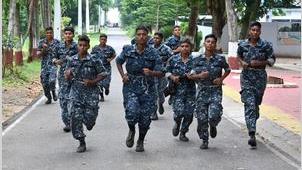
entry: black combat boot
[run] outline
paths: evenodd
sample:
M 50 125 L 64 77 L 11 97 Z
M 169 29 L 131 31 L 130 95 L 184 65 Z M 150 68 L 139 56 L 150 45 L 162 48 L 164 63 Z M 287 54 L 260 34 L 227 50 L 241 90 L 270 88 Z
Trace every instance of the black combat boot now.
M 135 130 L 135 126 L 133 125 L 129 125 L 128 123 L 129 129 L 128 135 L 126 141 L 126 146 L 130 148 L 134 145 Z
M 144 139 L 146 135 L 146 133 L 142 133 L 140 132 L 139 134 L 139 138 L 137 142 L 136 151 L 137 152 L 143 152 L 144 150 Z
M 104 102 L 104 96 L 102 91 L 100 94 L 101 99 L 100 97 L 100 101 L 103 102 Z
M 109 91 L 110 93 L 109 89 L 110 88 L 105 88 L 105 95 L 109 95 Z
M 70 125 L 66 125 L 63 129 L 64 132 L 70 132 L 71 130 Z
M 154 120 L 158 120 L 158 116 L 157 113 L 155 113 L 151 115 L 150 119 L 154 121 Z
M 208 149 L 208 140 L 203 140 L 203 143 L 200 145 L 200 149 Z
M 56 102 L 58 98 L 56 93 L 55 90 L 52 90 L 52 94 L 54 102 L 55 100 Z
M 139 152 L 143 152 L 144 150 L 144 141 L 140 140 L 138 140 L 137 143 L 136 150 L 134 151 Z
M 161 113 L 161 116 L 164 112 L 164 109 L 163 104 L 159 104 L 159 108 L 158 111 L 160 115 Z
M 185 133 L 183 133 L 181 132 L 179 136 L 179 138 L 180 140 L 186 142 L 190 140 L 186 137 Z
M 79 141 L 80 144 L 78 148 L 77 147 L 77 152 L 80 153 L 85 152 L 86 151 L 86 147 L 85 138 L 80 138 Z
M 177 136 L 179 134 L 180 124 L 182 123 L 178 122 L 180 123 L 176 122 L 175 123 L 173 127 L 172 132 L 173 136 Z
M 51 102 L 51 98 L 48 98 L 46 102 L 44 103 L 47 104 L 51 104 L 52 100 Z
M 213 139 L 214 138 L 217 136 L 217 131 L 216 127 L 212 126 L 210 126 L 210 135 Z
M 257 146 L 255 134 L 255 132 L 249 132 L 250 138 L 248 141 L 248 143 L 252 148 L 253 146 L 253 148 Z

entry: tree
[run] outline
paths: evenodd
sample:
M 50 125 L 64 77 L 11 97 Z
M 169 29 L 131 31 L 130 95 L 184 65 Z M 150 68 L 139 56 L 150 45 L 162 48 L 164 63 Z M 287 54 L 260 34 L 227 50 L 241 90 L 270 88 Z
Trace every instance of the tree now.
M 52 22 L 51 15 L 52 14 L 51 9 L 51 4 L 49 0 L 42 0 L 41 3 L 41 10 L 42 20 L 42 24 L 44 29 L 50 26 L 52 26 Z
M 12 43 L 12 42 L 14 38 L 14 31 L 16 20 L 15 13 L 16 15 L 16 0 L 10 0 L 9 11 L 9 18 L 12 18 L 9 20 L 8 27 L 8 42 L 11 43 Z
M 190 39 L 193 44 L 195 44 L 195 38 L 197 23 L 198 16 L 199 12 L 200 2 L 199 0 L 195 1 L 197 0 L 189 0 L 188 2 L 190 6 L 191 12 L 190 12 L 188 28 L 186 32 L 186 36 Z
M 275 7 L 288 7 L 292 6 L 297 2 L 294 0 L 264 0 L 266 1 L 258 0 L 235 0 L 235 8 L 240 17 L 239 16 L 238 22 L 241 27 L 241 31 L 238 39 L 242 39 L 247 38 L 249 25 L 252 21 L 256 21 L 260 18 L 264 16 L 269 10 Z
M 225 3 L 226 1 L 225 7 L 226 5 L 227 22 L 228 29 L 228 33 L 229 41 L 232 42 L 236 42 L 238 40 L 237 31 L 238 33 L 237 28 L 237 16 L 234 9 L 234 0 L 226 0 Z
M 212 16 L 212 32 L 217 38 L 217 46 L 216 48 L 217 52 L 222 52 L 221 44 L 221 40 L 222 30 L 226 23 L 226 18 L 225 5 L 225 1 L 217 0 L 206 0 L 207 9 L 208 11 Z

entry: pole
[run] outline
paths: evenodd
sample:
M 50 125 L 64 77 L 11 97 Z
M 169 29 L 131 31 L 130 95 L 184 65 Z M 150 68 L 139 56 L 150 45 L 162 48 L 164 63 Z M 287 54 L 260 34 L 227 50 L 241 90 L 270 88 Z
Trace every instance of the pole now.
M 61 37 L 61 22 L 60 24 L 61 17 L 61 13 L 60 0 L 55 0 L 54 3 L 54 38 L 59 39 L 60 41 Z
M 82 0 L 78 0 L 78 35 L 82 35 L 83 31 L 82 33 Z

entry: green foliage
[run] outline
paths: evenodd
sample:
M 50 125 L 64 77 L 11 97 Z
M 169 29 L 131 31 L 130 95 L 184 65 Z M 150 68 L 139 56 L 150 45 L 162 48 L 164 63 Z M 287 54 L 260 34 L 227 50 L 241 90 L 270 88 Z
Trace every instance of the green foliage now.
M 40 72 L 41 65 L 40 60 L 34 60 L 34 61 L 30 63 L 26 63 L 22 66 L 14 66 L 14 74 L 10 74 L 8 68 L 5 72 L 5 75 L 3 75 L 2 82 L 2 86 L 5 87 L 19 87 L 34 80 L 39 80 Z
M 163 34 L 164 38 L 165 39 L 166 39 L 172 35 L 172 32 L 173 26 L 163 26 L 162 28 L 161 26 L 160 32 Z
M 130 30 L 139 25 L 144 25 L 155 28 L 158 23 L 159 29 L 162 30 L 162 27 L 169 26 L 174 26 L 174 22 L 178 16 L 185 15 L 185 16 L 189 13 L 189 9 L 184 1 L 174 0 L 150 0 L 146 1 L 140 0 L 125 0 L 120 3 L 120 10 L 122 26 L 131 36 L 132 32 L 134 31 Z M 157 15 L 158 17 L 158 22 L 157 21 Z
M 287 14 L 281 9 L 273 9 L 272 12 L 273 15 L 276 16 L 284 16 Z
M 188 29 L 189 23 L 187 22 L 182 22 L 180 25 L 181 34 L 184 35 L 187 29 Z
M 199 51 L 201 47 L 202 41 L 201 43 L 203 36 L 203 35 L 202 31 L 198 31 L 197 33 L 196 40 L 196 44 L 195 42 L 196 45 L 194 51 Z
M 71 22 L 71 18 L 69 17 L 61 17 L 61 26 L 63 29 L 68 26 L 72 26 L 70 22 Z

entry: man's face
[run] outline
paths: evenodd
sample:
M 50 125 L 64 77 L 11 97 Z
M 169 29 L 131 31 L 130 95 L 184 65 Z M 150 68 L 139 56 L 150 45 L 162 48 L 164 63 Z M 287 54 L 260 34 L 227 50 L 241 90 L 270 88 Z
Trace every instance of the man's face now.
M 180 44 L 181 49 L 181 53 L 184 54 L 188 55 L 189 53 L 190 55 L 191 49 L 191 48 L 190 44 L 189 44 L 185 42 Z
M 156 45 L 160 45 L 162 42 L 162 38 L 158 35 L 154 35 L 153 39 L 154 41 L 155 46 Z
M 84 55 L 82 54 L 87 54 L 87 52 L 90 47 L 91 46 L 87 43 L 89 42 L 83 41 L 79 41 L 78 44 L 78 48 L 79 54 Z
M 176 37 L 180 37 L 181 32 L 180 34 L 180 29 L 181 28 L 177 27 L 175 29 L 174 27 L 172 34 L 176 36 Z
M 136 39 L 138 44 L 146 44 L 147 42 L 148 36 L 146 31 L 144 30 L 137 30 L 136 35 Z
M 64 37 L 65 41 L 72 41 L 74 36 L 74 34 L 70 31 L 64 31 Z
M 260 27 L 256 26 L 254 26 L 250 28 L 250 30 L 249 34 L 250 38 L 254 39 L 258 39 L 260 37 L 261 31 Z
M 100 40 L 99 38 L 100 45 L 105 46 L 107 42 L 107 38 L 105 37 L 100 37 Z
M 207 38 L 204 43 L 205 50 L 208 51 L 215 51 L 216 47 L 216 40 L 215 39 L 210 37 L 211 38 Z
M 51 30 L 47 30 L 46 33 L 46 39 L 50 40 L 53 39 L 53 31 Z

